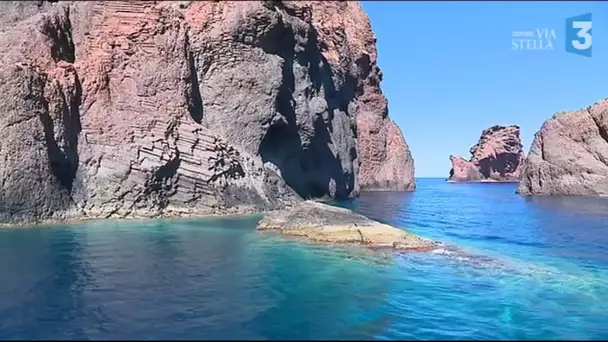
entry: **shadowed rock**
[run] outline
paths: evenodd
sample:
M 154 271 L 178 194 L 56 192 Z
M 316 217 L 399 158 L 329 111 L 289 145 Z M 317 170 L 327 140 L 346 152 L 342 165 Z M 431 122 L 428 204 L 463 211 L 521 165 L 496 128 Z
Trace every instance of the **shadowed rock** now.
M 493 126 L 483 131 L 477 144 L 472 147 L 470 151 L 471 155 L 471 160 L 466 160 L 461 157 L 454 156 L 450 156 L 452 167 L 448 181 L 457 182 L 507 181 L 511 181 L 515 182 L 519 181 L 524 164 L 524 155 L 520 138 L 520 130 L 518 126 L 514 125 L 510 126 Z

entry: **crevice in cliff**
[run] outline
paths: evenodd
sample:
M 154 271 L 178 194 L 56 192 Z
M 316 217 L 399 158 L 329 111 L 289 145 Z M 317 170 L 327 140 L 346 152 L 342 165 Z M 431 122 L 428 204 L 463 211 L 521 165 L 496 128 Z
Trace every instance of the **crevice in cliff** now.
M 78 138 L 82 129 L 80 118 L 80 106 L 82 102 L 82 86 L 79 76 L 71 65 L 67 71 L 73 79 L 73 84 L 66 86 L 59 82 L 52 80 L 46 82 L 54 83 L 57 88 L 57 94 L 45 94 L 44 104 L 45 110 L 39 117 L 43 126 L 44 130 L 48 156 L 52 173 L 62 186 L 67 190 L 71 197 L 79 162 L 78 147 Z M 51 56 L 55 62 L 62 62 L 75 63 L 75 46 L 73 40 L 69 6 L 64 6 L 56 11 L 49 17 L 45 17 L 42 22 L 42 33 L 50 39 Z M 59 106 L 59 113 L 50 113 L 51 107 L 49 101 L 58 101 L 62 103 L 54 103 L 55 107 Z M 62 135 L 56 136 L 56 124 L 63 126 Z M 59 99 L 52 99 L 54 95 L 59 95 Z
M 477 164 L 480 172 L 484 178 L 488 179 L 492 178 L 492 175 L 496 175 L 497 172 L 501 180 L 506 177 L 510 174 L 516 171 L 516 170 L 519 165 L 519 154 L 503 153 L 494 157 L 486 158 L 480 160 Z
M 38 0 L 37 3 L 37 7 L 42 7 L 46 1 L 47 2 L 53 4 L 53 3 L 57 3 L 60 1 L 56 0 Z
M 275 105 L 279 118 L 272 121 L 259 147 L 259 153 L 264 163 L 270 162 L 279 168 L 286 183 L 303 198 L 310 198 L 311 196 L 302 165 L 300 161 L 300 157 L 302 142 L 298 131 L 293 93 L 295 86 L 295 77 L 293 72 L 295 40 L 292 28 L 281 20 L 280 24 L 274 27 L 267 35 L 260 40 L 259 45 L 265 52 L 279 56 L 283 59 L 282 74 L 282 81 Z M 268 2 L 269 5 L 274 6 L 276 2 Z
M 335 75 L 331 66 L 320 49 L 320 44 L 317 31 L 311 26 L 308 32 L 308 43 L 304 52 L 297 55 L 299 63 L 308 67 L 309 76 L 313 84 L 313 88 L 318 95 L 322 93 L 327 104 L 327 121 L 320 116 L 314 121 L 315 133 L 312 146 L 321 147 L 314 152 L 324 165 L 330 165 L 331 174 L 322 177 L 322 184 L 328 184 L 332 179 L 335 183 L 335 193 L 331 193 L 330 196 L 339 199 L 346 199 L 355 186 L 355 175 L 343 170 L 339 155 L 334 155 L 329 146 L 333 143 L 330 134 L 333 130 L 334 113 L 337 110 L 349 116 L 348 106 L 355 99 L 358 81 L 356 77 L 349 72 L 342 75 Z M 339 92 L 334 82 L 335 78 L 342 80 Z M 349 150 L 350 158 L 353 159 L 353 152 L 356 158 L 356 151 Z
M 151 185 L 151 189 L 156 190 L 160 189 L 160 187 L 165 180 L 171 178 L 175 176 L 179 167 L 181 163 L 181 159 L 179 157 L 179 152 L 176 151 L 176 156 L 168 162 L 157 169 L 153 174 L 153 180 Z
M 170 191 L 173 187 L 172 181 L 176 176 L 179 168 L 181 164 L 181 160 L 179 155 L 179 151 L 175 150 L 175 156 L 167 162 L 156 169 L 146 183 L 144 194 L 147 196 L 154 194 L 156 198 L 154 198 L 156 207 L 160 210 L 166 208 L 169 202 Z
M 317 94 L 323 94 L 328 106 L 328 126 L 332 132 L 332 122 L 335 109 L 348 114 L 348 105 L 355 99 L 359 82 L 353 74 L 348 72 L 342 75 L 335 75 L 333 69 L 328 61 L 323 54 L 320 48 L 321 43 L 318 38 L 318 33 L 312 26 L 307 33 L 308 43 L 304 52 L 297 55 L 298 61 L 301 65 L 307 66 L 310 78 L 313 84 L 313 88 Z M 341 85 L 339 92 L 336 88 L 336 79 Z M 344 61 L 347 65 L 350 61 Z
M 66 61 L 72 63 L 75 61 L 75 47 L 72 36 L 72 27 L 71 25 L 69 7 L 65 6 L 59 12 L 53 13 L 52 17 L 46 17 L 43 21 L 41 31 L 51 40 L 50 44 L 51 56 L 55 62 L 62 61 Z
M 365 80 L 369 75 L 372 69 L 370 56 L 366 53 L 362 53 L 362 54 L 359 58 L 355 60 L 355 63 L 359 69 L 361 73 L 360 77 L 361 76 Z
M 194 62 L 194 58 L 191 53 L 189 57 L 190 73 L 191 77 L 190 81 L 191 91 L 191 95 L 189 100 L 188 107 L 190 115 L 195 122 L 201 124 L 203 117 L 203 103 L 200 91 L 199 85 L 199 81 L 197 73 L 197 69 Z
M 354 99 L 357 81 L 352 75 L 345 75 L 343 87 L 338 92 L 334 83 L 334 75 L 330 65 L 321 52 L 314 27 L 303 23 L 284 12 L 280 18 L 281 23 L 274 28 L 257 42 L 257 46 L 268 53 L 280 56 L 283 60 L 283 77 L 276 104 L 276 109 L 279 114 L 271 123 L 259 148 L 260 156 L 264 162 L 270 162 L 278 167 L 286 183 L 303 198 L 316 198 L 328 196 L 336 198 L 347 198 L 354 187 L 356 177 L 343 169 L 339 155 L 335 155 L 329 147 L 333 144 L 330 134 L 333 130 L 334 111 L 339 110 L 348 115 L 348 105 Z M 302 128 L 296 120 L 297 116 L 296 102 L 294 98 L 294 92 L 303 92 L 308 99 L 312 96 L 322 96 L 327 104 L 327 110 L 313 119 L 314 134 L 309 138 L 301 137 Z M 305 69 L 308 77 L 312 85 L 311 89 L 296 89 L 299 85 L 294 74 L 294 68 Z M 330 189 L 331 182 L 335 182 L 335 190 Z
M 271 10 L 274 10 L 275 7 L 279 9 L 284 9 L 284 5 L 281 0 L 263 0 L 262 2 L 264 7 L 265 7 Z
M 198 69 L 194 53 L 191 51 L 188 33 L 185 36 L 185 44 L 186 54 L 188 61 L 189 71 L 190 77 L 189 81 L 190 85 L 189 93 L 187 94 L 188 106 L 188 110 L 192 119 L 198 124 L 202 123 L 204 107 L 203 106 L 202 96 L 200 90 L 200 82 L 197 71 Z
M 593 115 L 592 115 L 590 111 L 587 111 L 587 112 L 595 124 L 598 130 L 598 132 L 601 138 L 607 143 L 608 143 L 608 132 L 604 126 L 603 126 L 601 121 Z
M 214 173 L 207 182 L 215 182 L 221 179 L 238 179 L 246 176 L 245 172 L 240 162 L 241 158 L 240 153 L 233 147 L 221 141 L 215 148 L 216 156 L 216 160 L 212 167 Z
M 538 139 L 540 152 L 540 156 L 542 160 L 546 160 L 544 143 L 541 131 L 540 131 L 536 133 L 534 139 Z
M 46 98 L 43 102 L 45 110 L 39 117 L 44 129 L 47 151 L 52 173 L 64 188 L 71 194 L 79 163 L 78 148 L 78 137 L 81 131 L 80 113 L 79 109 L 82 97 L 82 90 L 80 81 L 77 75 L 74 73 L 74 94 L 65 93 L 67 89 L 58 88 L 61 95 L 60 104 L 61 111 L 58 118 L 54 120 L 51 116 L 49 103 Z M 55 124 L 59 124 L 63 126 L 64 132 L 59 138 L 63 140 L 61 148 L 55 136 Z
M 244 177 L 246 175 L 240 163 L 235 163 L 231 162 L 227 165 L 225 159 L 220 159 L 215 166 L 216 168 L 220 168 L 224 170 L 215 174 L 209 178 L 209 182 L 214 182 L 221 178 L 232 179 L 236 179 Z

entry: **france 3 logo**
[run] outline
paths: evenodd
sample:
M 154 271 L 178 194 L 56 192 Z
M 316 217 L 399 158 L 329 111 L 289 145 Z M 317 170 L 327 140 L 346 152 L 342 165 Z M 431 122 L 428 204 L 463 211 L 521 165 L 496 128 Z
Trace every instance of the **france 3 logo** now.
M 566 19 L 566 52 L 576 54 L 581 56 L 590 57 L 592 56 L 592 17 L 591 13 L 588 13 L 572 17 Z

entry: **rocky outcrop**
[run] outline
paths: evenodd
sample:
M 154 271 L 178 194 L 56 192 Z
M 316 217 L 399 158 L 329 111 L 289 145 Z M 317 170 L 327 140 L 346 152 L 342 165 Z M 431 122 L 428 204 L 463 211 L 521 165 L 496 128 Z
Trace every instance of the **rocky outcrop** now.
M 37 2 L 2 2 L 0 30 L 0 131 L 0 222 L 52 220 L 79 217 L 125 217 L 248 212 L 280 208 L 301 198 L 343 198 L 356 196 L 361 189 L 413 189 L 413 161 L 400 131 L 387 116 L 386 100 L 380 90 L 381 73 L 376 63 L 375 39 L 368 20 L 358 3 L 289 1 L 230 2 L 152 1 L 130 2 Z
M 305 237 L 313 241 L 341 244 L 351 244 L 374 248 L 387 248 L 395 250 L 406 250 L 427 251 L 438 248 L 437 244 L 423 239 L 401 229 L 377 222 L 349 210 L 311 201 L 305 201 L 294 207 L 266 214 L 259 223 L 257 229 L 261 231 L 273 231 L 289 236 Z
M 601 196 L 608 196 L 608 98 L 584 109 L 567 112 L 558 113 L 544 123 L 535 136 L 528 155 L 522 178 L 517 191 L 522 194 Z
M 461 157 L 454 156 L 450 156 L 452 167 L 448 181 L 457 182 L 494 181 L 519 181 L 523 169 L 525 156 L 522 150 L 522 145 L 520 139 L 520 129 L 517 125 L 505 126 L 499 126 L 497 125 L 484 130 L 481 135 L 478 143 L 471 148 L 471 160 L 466 160 Z

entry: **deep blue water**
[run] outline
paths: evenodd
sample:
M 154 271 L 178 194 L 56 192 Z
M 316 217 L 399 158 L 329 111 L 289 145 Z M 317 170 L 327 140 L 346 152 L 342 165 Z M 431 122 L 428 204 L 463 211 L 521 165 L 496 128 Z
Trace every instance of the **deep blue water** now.
M 514 194 L 515 184 L 448 184 L 438 179 L 420 179 L 415 193 L 370 193 L 341 205 L 430 238 L 459 246 L 474 257 L 445 253 L 418 253 L 393 256 L 354 248 L 333 248 L 254 231 L 258 217 L 231 219 L 197 219 L 130 221 L 102 221 L 76 225 L 0 230 L 0 339 L 365 339 L 608 339 L 608 201 L 604 199 L 555 197 L 522 197 Z

